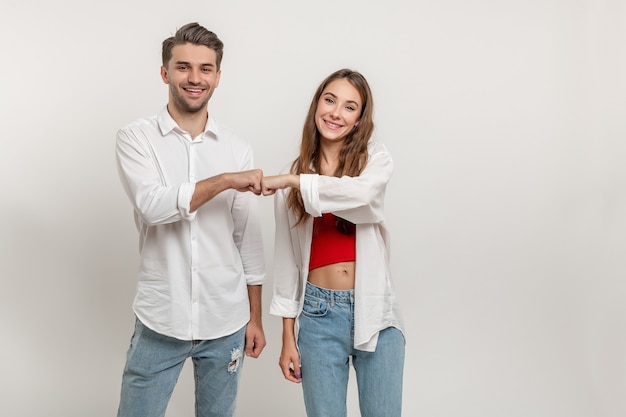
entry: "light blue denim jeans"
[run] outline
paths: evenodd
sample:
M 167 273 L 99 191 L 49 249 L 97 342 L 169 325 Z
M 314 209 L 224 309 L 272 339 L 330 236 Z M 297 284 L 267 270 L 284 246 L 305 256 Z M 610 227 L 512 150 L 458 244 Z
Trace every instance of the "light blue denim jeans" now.
M 299 320 L 298 345 L 301 357 L 302 385 L 306 410 L 309 417 L 345 417 L 347 413 L 346 403 L 350 357 L 356 374 L 361 417 L 401 417 L 402 399 L 402 388 L 405 348 L 405 340 L 401 331 L 392 326 L 380 332 L 375 353 L 353 349 L 354 323 L 354 290 L 341 291 L 324 289 L 307 282 L 303 310 Z
M 228 417 L 234 415 L 236 397 L 244 356 L 245 327 L 231 335 L 214 340 L 184 341 L 162 335 L 153 331 L 145 326 L 137 318 L 135 328 L 127 355 L 127 360 L 123 375 L 120 404 L 117 417 L 164 417 L 168 403 L 186 359 L 191 357 L 193 362 L 195 383 L 196 417 Z

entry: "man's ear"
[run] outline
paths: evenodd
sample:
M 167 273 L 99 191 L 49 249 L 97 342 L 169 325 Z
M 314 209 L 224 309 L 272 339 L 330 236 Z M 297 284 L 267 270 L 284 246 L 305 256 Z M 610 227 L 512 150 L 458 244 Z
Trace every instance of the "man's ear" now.
M 219 85 L 221 77 L 221 70 L 222 69 L 218 70 L 216 76 L 216 80 L 214 88 L 217 88 Z
M 169 82 L 167 70 L 164 66 L 161 66 L 160 72 L 162 79 L 165 84 L 169 84 Z

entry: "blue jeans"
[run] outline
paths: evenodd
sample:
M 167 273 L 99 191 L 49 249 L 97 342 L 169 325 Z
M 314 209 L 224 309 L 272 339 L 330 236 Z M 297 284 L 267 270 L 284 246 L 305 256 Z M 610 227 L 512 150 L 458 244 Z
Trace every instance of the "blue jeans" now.
M 151 330 L 145 326 L 137 318 L 135 328 L 127 355 L 127 360 L 123 375 L 120 405 L 118 411 L 118 417 L 161 417 L 165 415 L 166 408 L 186 359 L 191 356 L 194 365 L 196 412 L 196 417 L 226 417 L 234 415 L 237 391 L 244 355 L 245 327 L 231 335 L 214 340 L 184 341 L 162 335 Z
M 346 399 L 349 374 L 349 362 L 351 357 L 356 375 L 361 416 L 366 417 L 401 417 L 402 399 L 402 388 L 405 346 L 404 336 L 398 328 L 390 327 L 380 332 L 375 352 L 367 352 L 354 349 L 353 344 L 354 320 L 354 290 L 341 291 L 324 289 L 307 283 L 303 309 L 299 319 L 298 345 L 301 358 L 302 384 L 306 410 L 309 417 L 345 417 L 347 413 Z

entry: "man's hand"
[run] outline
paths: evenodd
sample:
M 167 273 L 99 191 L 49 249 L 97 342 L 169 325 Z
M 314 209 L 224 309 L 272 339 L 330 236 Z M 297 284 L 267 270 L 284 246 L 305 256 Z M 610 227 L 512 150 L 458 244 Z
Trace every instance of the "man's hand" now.
M 261 325 L 254 322 L 250 321 L 246 327 L 245 338 L 245 355 L 251 357 L 258 358 L 266 345 L 266 341 L 263 329 Z
M 262 285 L 248 285 L 247 287 L 250 306 L 250 319 L 246 327 L 245 338 L 245 355 L 255 358 L 258 358 L 266 344 L 266 340 L 264 334 L 262 324 Z
M 254 169 L 252 170 L 225 174 L 229 182 L 231 188 L 241 192 L 250 191 L 257 195 L 261 195 L 261 181 L 263 177 L 263 171 L 260 169 Z

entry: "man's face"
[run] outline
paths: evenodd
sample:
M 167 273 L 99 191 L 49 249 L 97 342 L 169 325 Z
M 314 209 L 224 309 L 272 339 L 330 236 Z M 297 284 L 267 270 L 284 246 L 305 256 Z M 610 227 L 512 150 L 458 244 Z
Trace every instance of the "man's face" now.
M 169 106 L 175 106 L 180 113 L 192 113 L 204 110 L 215 89 L 219 84 L 221 72 L 217 70 L 215 51 L 205 46 L 188 43 L 174 46 L 172 50 L 172 57 L 166 66 L 161 67 L 161 75 L 164 82 L 169 85 Z

